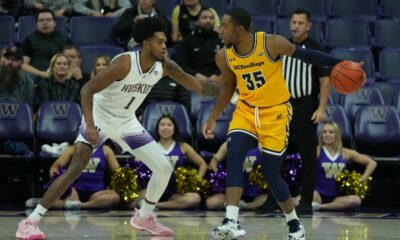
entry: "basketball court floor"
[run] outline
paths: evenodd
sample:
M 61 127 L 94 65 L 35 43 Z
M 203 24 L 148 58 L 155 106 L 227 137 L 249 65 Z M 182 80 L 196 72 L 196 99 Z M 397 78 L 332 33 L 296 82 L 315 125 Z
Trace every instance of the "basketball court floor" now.
M 47 235 L 47 239 L 71 239 L 122 240 L 198 240 L 205 240 L 210 239 L 209 231 L 222 220 L 225 212 L 189 211 L 158 211 L 159 220 L 174 230 L 174 237 L 152 237 L 144 232 L 137 232 L 130 227 L 129 222 L 131 215 L 131 211 L 49 211 L 43 219 L 40 226 Z M 364 213 L 319 212 L 311 216 L 301 217 L 306 229 L 306 239 L 311 240 L 379 240 L 400 239 L 400 212 L 392 212 L 381 213 L 374 212 Z M 281 215 L 270 214 L 258 215 L 252 212 L 243 212 L 240 216 L 241 225 L 247 232 L 246 239 L 253 240 L 287 240 L 285 220 Z M 18 222 L 31 212 L 23 211 L 0 211 L 0 240 L 15 239 L 15 233 Z

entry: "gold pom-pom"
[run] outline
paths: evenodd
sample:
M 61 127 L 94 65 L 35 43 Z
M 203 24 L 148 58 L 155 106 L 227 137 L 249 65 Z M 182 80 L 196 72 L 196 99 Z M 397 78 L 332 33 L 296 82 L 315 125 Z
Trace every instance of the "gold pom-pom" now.
M 176 184 L 177 192 L 183 194 L 183 193 L 194 192 L 200 194 L 203 198 L 208 196 L 210 192 L 211 188 L 211 184 L 206 180 L 198 176 L 198 170 L 194 169 L 190 169 L 183 167 L 178 167 L 175 171 Z
M 339 182 L 339 190 L 342 194 L 349 195 L 356 195 L 363 199 L 369 194 L 372 178 L 373 177 L 368 177 L 367 181 L 364 182 L 360 181 L 362 174 L 359 173 L 355 171 L 350 172 L 347 170 L 345 170 L 338 174 L 338 175 L 336 179 L 337 182 Z
M 125 167 L 124 168 L 120 167 L 119 167 L 112 173 L 110 185 L 111 189 L 112 189 L 118 193 L 125 202 L 129 202 L 133 200 L 138 197 L 139 187 L 135 170 Z
M 259 187 L 263 190 L 265 190 L 268 188 L 268 184 L 265 182 L 264 177 L 262 172 L 262 168 L 261 163 L 254 168 L 253 169 L 249 174 L 249 181 L 251 185 L 255 185 Z

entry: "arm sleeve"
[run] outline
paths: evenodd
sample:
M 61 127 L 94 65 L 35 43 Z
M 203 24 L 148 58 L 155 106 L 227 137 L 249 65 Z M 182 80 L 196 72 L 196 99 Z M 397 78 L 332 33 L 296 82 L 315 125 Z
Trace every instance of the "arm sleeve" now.
M 291 57 L 299 59 L 307 63 L 316 65 L 333 67 L 338 63 L 344 60 L 338 59 L 320 51 L 308 49 L 303 49 L 302 47 L 296 46 L 295 47 L 295 51 Z
M 39 104 L 50 100 L 49 88 L 48 81 L 50 79 L 46 78 L 42 78 L 44 79 L 40 79 L 39 82 L 37 92 L 38 97 L 39 101 Z
M 22 44 L 21 48 L 22 46 L 23 55 L 27 56 L 31 58 L 32 58 L 33 53 L 30 41 L 28 37 L 26 39 L 25 37 L 25 41 L 24 39 Z
M 320 66 L 316 65 L 315 68 L 316 66 L 316 71 L 318 78 L 329 76 L 331 71 L 331 67 L 324 66 Z M 327 51 L 324 46 L 319 45 L 317 49 L 318 50 L 322 52 L 327 53 Z

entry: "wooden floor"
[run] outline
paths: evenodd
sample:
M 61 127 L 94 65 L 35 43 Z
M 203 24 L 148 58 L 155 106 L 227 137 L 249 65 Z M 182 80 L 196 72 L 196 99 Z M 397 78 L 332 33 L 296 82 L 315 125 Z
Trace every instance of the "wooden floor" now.
M 174 237 L 152 237 L 144 232 L 137 232 L 130 227 L 129 222 L 131 215 L 131 211 L 49 211 L 41 222 L 40 229 L 47 234 L 48 239 L 75 239 L 139 240 L 145 239 L 156 240 L 202 240 L 211 239 L 208 232 L 223 219 L 224 212 L 184 211 L 157 211 L 159 220 L 174 230 Z M 306 239 L 331 240 L 377 240 L 400 239 L 400 212 L 372 213 L 328 213 L 316 213 L 312 216 L 305 216 L 301 218 L 306 230 Z M 246 239 L 255 240 L 283 240 L 287 239 L 286 232 L 285 220 L 282 216 L 273 214 L 259 215 L 252 212 L 245 212 L 240 215 L 240 224 L 247 232 Z M 25 211 L 0 211 L 0 239 L 15 239 L 15 233 L 18 222 L 31 212 Z

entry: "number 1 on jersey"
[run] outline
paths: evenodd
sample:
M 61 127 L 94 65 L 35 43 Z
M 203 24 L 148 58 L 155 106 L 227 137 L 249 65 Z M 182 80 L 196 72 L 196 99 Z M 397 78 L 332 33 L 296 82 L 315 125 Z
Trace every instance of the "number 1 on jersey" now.
M 135 99 L 135 97 L 132 97 L 128 104 L 123 108 L 128 109 L 129 109 L 130 105 L 132 104 Z

